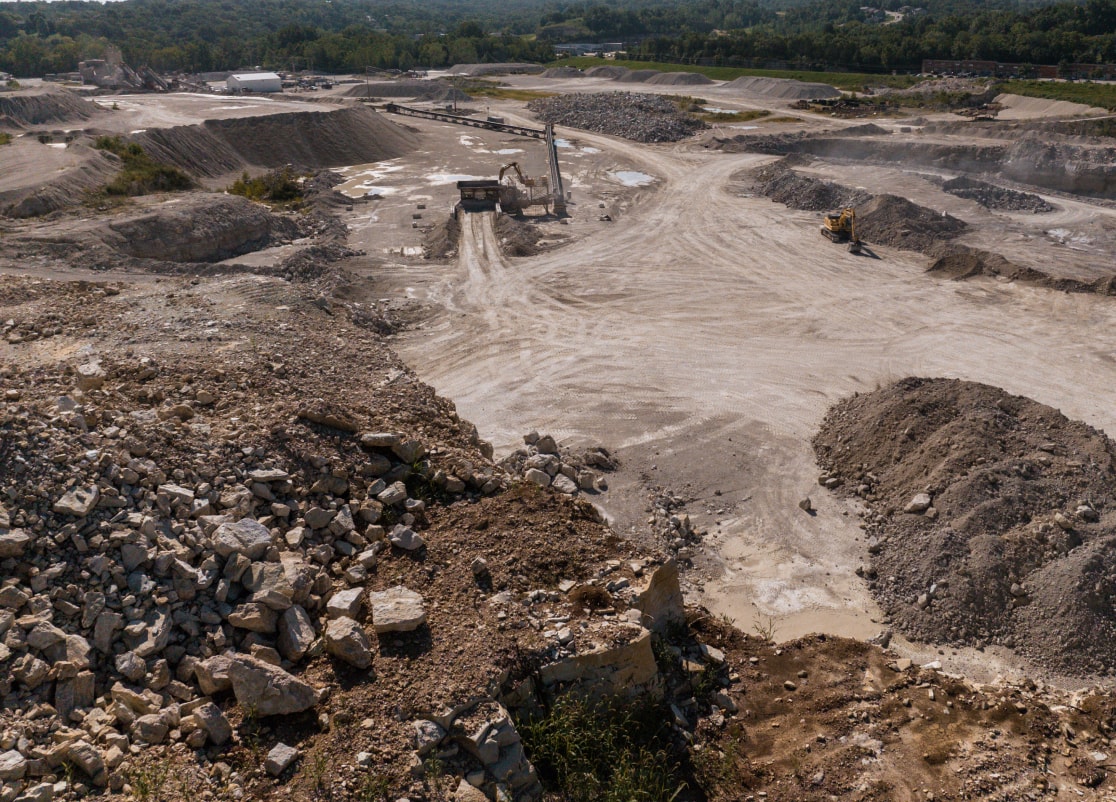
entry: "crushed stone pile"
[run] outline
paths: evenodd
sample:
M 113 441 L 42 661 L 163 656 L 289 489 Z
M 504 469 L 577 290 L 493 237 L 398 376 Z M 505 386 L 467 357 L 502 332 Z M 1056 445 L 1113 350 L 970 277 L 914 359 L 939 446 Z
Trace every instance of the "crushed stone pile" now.
M 544 69 L 541 64 L 529 63 L 488 63 L 486 64 L 456 64 L 449 68 L 448 73 L 458 75 L 465 75 L 475 77 L 499 75 L 530 74 L 542 73 Z
M 927 208 L 895 195 L 882 194 L 857 207 L 857 226 L 859 234 L 865 241 L 914 251 L 929 252 L 939 248 L 944 243 L 961 235 L 967 228 L 967 223 L 950 215 Z
M 468 101 L 472 99 L 469 95 L 444 81 L 438 80 L 425 81 L 421 80 L 400 80 L 398 81 L 386 81 L 354 85 L 346 89 L 343 96 L 361 98 L 375 97 L 392 98 L 413 98 L 431 102 L 443 102 L 449 100 Z
M 0 127 L 19 128 L 37 125 L 66 122 L 77 122 L 89 120 L 105 111 L 94 102 L 81 98 L 69 91 L 58 88 L 43 88 L 6 93 L 0 93 Z
M 787 79 L 750 76 L 743 76 L 725 84 L 723 88 L 748 95 L 789 100 L 836 98 L 841 96 L 841 92 L 830 85 L 818 83 L 810 83 Z
M 360 104 L 329 111 L 284 113 L 266 116 L 212 120 L 202 124 L 161 129 L 150 129 L 129 138 L 142 146 L 153 159 L 176 166 L 193 175 L 205 177 L 219 177 L 237 173 L 247 167 L 279 168 L 289 164 L 299 170 L 367 163 L 401 156 L 414 150 L 418 144 L 417 135 L 366 106 Z
M 684 86 L 689 85 L 708 85 L 715 82 L 703 74 L 691 72 L 667 72 L 665 73 L 660 73 L 649 78 L 646 83 L 654 85 Z
M 830 410 L 813 442 L 822 471 L 820 484 L 866 501 L 869 564 L 859 569 L 896 627 L 910 637 L 934 643 L 1007 646 L 1052 669 L 1070 674 L 1116 673 L 1116 611 L 1111 602 L 1116 590 L 1116 445 L 1101 432 L 1034 401 L 986 385 L 949 379 L 908 378 L 888 387 L 841 401 Z
M 962 176 L 944 182 L 942 186 L 943 190 L 957 196 L 975 201 L 985 207 L 997 211 L 1043 213 L 1050 212 L 1055 209 L 1040 196 L 996 186 L 988 183 Z
M 632 83 L 645 83 L 662 74 L 660 71 L 652 69 L 642 69 L 640 70 L 630 70 L 614 79 L 619 82 Z
M 626 92 L 609 92 L 588 94 L 577 93 L 533 100 L 527 106 L 542 121 L 621 137 L 643 143 L 679 141 L 708 126 L 696 117 L 681 112 L 674 100 L 656 95 Z
M 630 69 L 625 67 L 608 65 L 603 65 L 591 68 L 584 74 L 588 77 L 612 80 L 617 80 L 630 73 Z
M 557 79 L 585 77 L 586 73 L 576 67 L 554 67 L 543 70 L 542 77 Z
M 871 196 L 866 192 L 849 188 L 834 182 L 804 176 L 793 169 L 787 158 L 752 171 L 757 192 L 794 209 L 817 211 L 828 211 L 851 205 L 855 206 L 868 200 Z
M 500 461 L 499 466 L 509 475 L 543 487 L 552 487 L 559 492 L 573 496 L 583 493 L 595 494 L 607 490 L 609 484 L 601 472 L 610 472 L 616 469 L 617 461 L 604 447 L 595 447 L 576 453 L 560 446 L 553 436 L 533 431 L 524 435 L 524 446 L 517 449 Z

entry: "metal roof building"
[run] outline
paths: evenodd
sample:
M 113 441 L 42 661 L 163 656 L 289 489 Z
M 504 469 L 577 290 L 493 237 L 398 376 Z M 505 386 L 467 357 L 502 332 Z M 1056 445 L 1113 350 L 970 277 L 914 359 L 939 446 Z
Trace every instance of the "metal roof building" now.
M 258 92 L 280 92 L 282 88 L 280 76 L 272 72 L 259 72 L 257 73 L 236 73 L 229 75 L 226 81 L 226 85 L 229 90 Z

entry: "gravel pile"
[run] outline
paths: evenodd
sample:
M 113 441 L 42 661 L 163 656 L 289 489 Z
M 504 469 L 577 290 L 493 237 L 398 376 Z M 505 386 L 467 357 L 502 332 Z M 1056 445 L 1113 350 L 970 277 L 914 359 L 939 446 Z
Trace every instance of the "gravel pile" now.
M 685 139 L 698 130 L 707 127 L 702 121 L 680 111 L 673 100 L 655 95 L 625 92 L 611 92 L 588 94 L 571 94 L 533 100 L 527 106 L 542 121 L 620 137 L 639 142 L 671 142 Z
M 927 253 L 934 251 L 944 242 L 955 238 L 965 231 L 967 223 L 952 216 L 915 204 L 908 200 L 894 195 L 884 194 L 875 197 L 857 208 L 857 222 L 858 234 L 867 242 Z
M 826 211 L 866 202 L 872 196 L 860 190 L 855 190 L 833 182 L 807 177 L 795 172 L 784 160 L 756 169 L 752 174 L 757 183 L 756 190 L 761 194 L 794 209 L 817 211 Z
M 1071 674 L 1116 672 L 1116 611 L 1110 603 L 1116 590 L 1116 517 L 1112 514 L 1116 446 L 1101 432 L 1034 401 L 985 385 L 957 380 L 908 378 L 881 390 L 847 399 L 830 410 L 814 442 L 825 486 L 862 498 L 870 508 L 865 514 L 870 562 L 858 570 L 901 632 L 924 641 L 978 646 L 997 644 L 1010 647 L 1047 666 Z
M 943 190 L 959 197 L 970 199 L 990 209 L 1000 211 L 1042 213 L 1052 212 L 1054 208 L 1041 197 L 1034 194 L 1015 191 L 965 177 L 959 177 L 945 182 L 942 186 Z
M 699 73 L 683 72 L 669 72 L 665 73 L 660 73 L 649 78 L 646 82 L 652 85 L 668 85 L 672 86 L 689 85 L 708 85 L 715 82 L 706 76 Z

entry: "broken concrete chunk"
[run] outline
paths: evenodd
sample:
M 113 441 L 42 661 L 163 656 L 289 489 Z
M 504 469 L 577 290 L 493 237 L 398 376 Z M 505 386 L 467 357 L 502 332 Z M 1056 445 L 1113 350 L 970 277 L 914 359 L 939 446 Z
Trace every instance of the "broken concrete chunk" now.
M 21 529 L 16 529 L 9 531 L 4 531 L 0 530 L 0 559 L 13 558 L 17 558 L 23 556 L 29 546 L 33 541 L 33 537 L 28 533 Z

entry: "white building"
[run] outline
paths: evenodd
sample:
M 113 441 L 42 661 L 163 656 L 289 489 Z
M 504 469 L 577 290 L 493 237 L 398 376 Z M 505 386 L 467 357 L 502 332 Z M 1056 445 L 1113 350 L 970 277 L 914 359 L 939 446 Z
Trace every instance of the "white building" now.
M 280 76 L 272 72 L 259 72 L 257 73 L 239 73 L 229 75 L 226 81 L 227 88 L 231 91 L 272 92 L 280 92 L 282 89 Z

